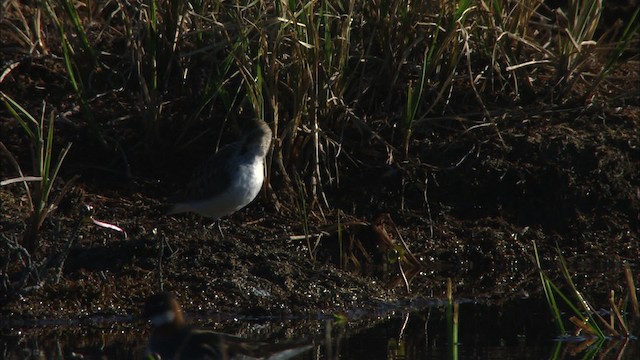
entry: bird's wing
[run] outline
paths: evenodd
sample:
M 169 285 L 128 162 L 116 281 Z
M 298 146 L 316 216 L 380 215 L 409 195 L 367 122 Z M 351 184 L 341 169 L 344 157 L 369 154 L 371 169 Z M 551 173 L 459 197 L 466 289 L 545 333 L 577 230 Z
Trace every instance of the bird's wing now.
M 192 175 L 190 180 L 181 195 L 177 198 L 175 202 L 186 202 L 214 197 L 223 191 L 231 183 L 234 164 L 230 161 L 236 156 L 240 144 L 236 143 L 232 143 L 225 146 L 212 156 L 204 163 L 200 165 Z

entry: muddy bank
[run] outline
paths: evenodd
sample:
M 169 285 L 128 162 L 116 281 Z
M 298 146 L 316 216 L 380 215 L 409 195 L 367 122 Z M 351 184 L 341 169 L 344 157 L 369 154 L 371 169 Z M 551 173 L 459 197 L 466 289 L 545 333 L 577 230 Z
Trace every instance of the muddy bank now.
M 640 257 L 639 232 L 640 196 L 640 99 L 637 62 L 629 62 L 610 77 L 590 103 L 553 108 L 536 102 L 492 110 L 494 123 L 479 122 L 477 116 L 455 116 L 417 121 L 404 159 L 397 149 L 371 135 L 390 131 L 384 120 L 369 123 L 370 133 L 364 135 L 354 123 L 346 128 L 345 154 L 357 160 L 339 170 L 339 181 L 327 180 L 323 201 L 300 204 L 301 197 L 272 165 L 269 185 L 249 207 L 223 220 L 224 239 L 206 220 L 193 215 L 164 216 L 158 211 L 162 202 L 182 185 L 194 165 L 206 158 L 206 151 L 149 153 L 140 147 L 140 131 L 128 122 L 105 121 L 108 135 L 121 141 L 115 152 L 99 148 L 87 138 L 87 130 L 60 119 L 55 138 L 56 152 L 69 142 L 74 142 L 52 193 L 58 193 L 74 176 L 80 175 L 42 226 L 38 251 L 29 259 L 14 246 L 23 239 L 30 211 L 26 192 L 19 183 L 0 187 L 0 214 L 2 274 L 1 311 L 3 318 L 62 318 L 136 314 L 145 297 L 163 287 L 177 292 L 186 309 L 257 315 L 330 314 L 352 309 L 370 310 L 404 305 L 421 298 L 442 297 L 448 276 L 460 297 L 510 298 L 540 293 L 532 257 L 532 241 L 537 241 L 548 264 L 552 268 L 556 242 L 576 268 L 588 260 L 604 265 L 576 282 L 606 291 L 623 275 L 617 270 L 623 260 L 634 262 Z M 31 152 L 19 125 L 4 108 L 0 112 L 3 143 L 20 164 L 29 169 Z M 23 96 L 44 83 L 56 84 L 50 72 L 38 72 L 32 67 L 11 74 L 16 96 Z M 112 119 L 122 115 L 122 108 L 109 107 L 109 99 L 100 99 L 99 118 Z M 18 176 L 11 160 L 5 153 L 0 159 L 0 178 L 8 179 Z M 92 218 L 125 230 L 95 225 L 83 214 L 86 204 L 93 208 Z M 389 213 L 391 221 L 376 229 L 372 224 L 380 213 Z M 41 271 L 24 275 L 25 262 L 33 261 Z M 74 107 L 73 103 L 61 98 L 59 114 Z M 52 61 L 42 57 L 38 69 L 50 67 Z M 393 162 L 382 161 L 389 151 L 398 156 Z M 408 268 L 408 253 L 421 267 Z M 119 104 L 126 104 L 127 94 L 119 94 Z M 465 96 L 451 100 L 465 102 Z M 400 235 L 408 247 L 401 246 Z M 400 272 L 398 258 L 404 267 Z

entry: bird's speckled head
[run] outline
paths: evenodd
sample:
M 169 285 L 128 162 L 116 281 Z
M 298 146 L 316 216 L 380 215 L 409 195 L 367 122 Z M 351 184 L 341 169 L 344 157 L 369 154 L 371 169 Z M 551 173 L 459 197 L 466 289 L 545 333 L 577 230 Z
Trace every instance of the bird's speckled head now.
M 145 304 L 142 316 L 146 319 L 150 320 L 154 327 L 158 327 L 170 324 L 173 324 L 179 326 L 184 324 L 184 320 L 181 308 L 175 296 L 170 292 L 163 292 L 152 295 L 148 298 Z
M 246 134 L 243 139 L 243 145 L 240 153 L 243 155 L 248 154 L 255 155 L 261 158 L 265 156 L 270 146 L 272 137 L 272 132 L 267 123 L 262 120 L 254 119 L 245 126 L 245 132 Z

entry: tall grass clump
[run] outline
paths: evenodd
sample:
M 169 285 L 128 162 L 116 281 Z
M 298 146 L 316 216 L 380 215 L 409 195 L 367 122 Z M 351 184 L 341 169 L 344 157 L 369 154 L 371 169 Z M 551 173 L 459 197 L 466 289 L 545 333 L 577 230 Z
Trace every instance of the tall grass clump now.
M 61 200 L 70 190 L 77 177 L 72 178 L 56 191 L 56 185 L 59 181 L 60 170 L 71 147 L 71 143 L 67 144 L 56 157 L 54 153 L 54 139 L 55 115 L 52 111 L 47 119 L 45 103 L 41 109 L 41 115 L 39 120 L 12 98 L 0 91 L 0 98 L 9 112 L 22 129 L 30 147 L 32 174 L 26 175 L 19 163 L 4 143 L 0 142 L 0 151 L 10 160 L 19 176 L 0 181 L 0 187 L 18 183 L 23 185 L 29 206 L 29 214 L 25 221 L 22 236 L 8 232 L 1 234 L 0 243 L 3 270 L 0 276 L 0 284 L 3 296 L 14 296 L 39 287 L 50 281 L 59 282 L 65 261 L 86 217 L 90 217 L 89 212 L 85 212 L 78 217 L 73 228 L 64 242 L 59 232 L 55 234 L 56 239 L 42 240 L 41 229 L 45 221 L 57 208 Z M 94 220 L 95 224 L 107 227 L 111 224 L 102 224 Z
M 472 34 L 477 40 L 475 49 L 481 56 L 475 55 L 476 61 L 486 59 L 490 60 L 483 68 L 477 69 L 477 74 L 470 74 L 471 78 L 477 75 L 478 91 L 483 94 L 493 94 L 498 93 L 513 94 L 514 98 L 530 98 L 534 93 L 533 85 L 530 77 L 531 72 L 541 65 L 551 61 L 544 59 L 545 51 L 535 38 L 536 30 L 532 23 L 542 2 L 538 1 L 498 1 L 481 1 L 478 11 L 477 23 L 471 27 Z
M 169 99 L 166 95 L 174 91 L 178 91 L 183 88 L 188 69 L 186 65 L 189 59 L 181 60 L 179 52 L 187 49 L 190 38 L 186 32 L 200 30 L 193 16 L 189 16 L 190 4 L 186 1 L 161 1 L 153 0 L 141 2 L 129 2 L 117 0 L 118 13 L 122 23 L 122 30 L 130 41 L 130 47 L 127 54 L 131 63 L 133 79 L 137 80 L 138 90 L 138 109 L 140 116 L 137 120 L 142 124 L 145 152 L 150 153 L 155 145 L 159 140 L 159 122 Z M 202 34 L 197 38 L 202 39 Z
M 363 120 L 358 114 L 362 108 L 367 112 L 404 113 L 388 127 L 400 126 L 404 134 L 404 143 L 408 145 L 413 121 L 443 102 L 453 78 L 453 74 L 460 57 L 452 54 L 462 54 L 459 30 L 470 7 L 468 0 L 454 5 L 443 4 L 435 24 L 429 16 L 438 6 L 423 3 L 407 4 L 397 1 L 378 5 L 366 2 L 335 3 L 328 0 L 315 3 L 279 3 L 271 7 L 242 8 L 242 12 L 228 12 L 233 19 L 250 24 L 235 33 L 243 36 L 234 38 L 230 32 L 224 32 L 232 49 L 246 49 L 233 57 L 245 83 L 257 88 L 261 83 L 266 106 L 260 106 L 260 97 L 249 95 L 255 109 L 266 108 L 273 119 L 279 140 L 274 147 L 275 167 L 288 185 L 293 183 L 291 173 L 303 174 L 305 192 L 312 200 L 312 205 L 329 205 L 324 190 L 325 185 L 337 186 L 340 180 L 339 165 L 345 155 L 342 149 L 345 140 L 341 135 L 348 127 L 361 127 Z M 436 100 L 429 98 L 435 83 Z M 409 109 L 402 110 L 406 102 Z M 255 69 L 249 77 L 249 69 Z
M 93 44 L 100 39 L 90 40 L 83 23 L 83 19 L 76 6 L 76 2 L 68 0 L 56 2 L 47 0 L 42 2 L 37 6 L 42 6 L 57 30 L 61 47 L 64 64 L 68 80 L 74 91 L 79 103 L 82 115 L 91 129 L 93 134 L 100 144 L 105 145 L 101 131 L 90 106 L 89 79 L 92 74 L 99 71 L 97 52 Z M 79 4 L 78 7 L 89 7 L 88 12 L 90 18 L 90 2 L 86 4 Z
M 54 138 L 54 113 L 50 113 L 49 120 L 45 121 L 46 105 L 42 105 L 40 121 L 36 120 L 31 114 L 10 97 L 0 92 L 0 97 L 13 117 L 20 125 L 28 139 L 30 146 L 33 176 L 26 177 L 15 160 L 13 162 L 20 177 L 3 181 L 2 185 L 6 185 L 17 182 L 22 182 L 25 188 L 30 207 L 30 213 L 23 239 L 23 245 L 30 254 L 34 254 L 39 247 L 39 231 L 44 221 L 50 213 L 54 211 L 60 200 L 69 189 L 72 182 L 68 182 L 65 186 L 56 196 L 52 197 L 53 188 L 63 162 L 71 146 L 70 142 L 55 159 L 53 154 Z M 2 145 L 6 155 L 13 158 L 4 145 Z M 35 185 L 31 186 L 27 182 L 31 182 Z
M 52 238 L 44 240 L 41 234 L 43 224 L 56 210 L 61 201 L 69 192 L 78 176 L 74 176 L 61 187 L 56 186 L 60 181 L 60 171 L 72 145 L 70 142 L 55 157 L 54 150 L 54 133 L 56 114 L 52 110 L 47 118 L 47 105 L 43 102 L 39 120 L 12 98 L 0 91 L 0 98 L 13 118 L 19 125 L 30 147 L 30 161 L 32 165 L 32 174 L 28 175 L 4 143 L 0 141 L 0 153 L 7 157 L 19 176 L 0 181 L 0 186 L 9 186 L 13 184 L 22 184 L 29 206 L 29 214 L 25 221 L 22 236 L 8 232 L 0 234 L 1 263 L 3 267 L 0 277 L 0 286 L 3 296 L 11 296 L 35 289 L 49 282 L 58 282 L 61 278 L 64 265 L 83 225 L 90 223 L 106 229 L 118 231 L 126 238 L 126 232 L 118 226 L 93 219 L 93 207 L 84 205 L 71 230 L 67 233 L 55 232 Z
M 598 37 L 596 37 L 602 14 L 604 4 L 602 0 L 571 0 L 566 10 L 556 9 L 556 27 L 555 46 L 552 51 L 556 71 L 555 78 L 555 96 L 560 99 L 565 98 L 568 93 L 579 81 L 583 81 L 588 87 L 582 98 L 592 93 L 601 80 L 617 65 L 623 53 L 622 49 L 628 48 L 630 43 L 640 27 L 637 8 L 620 34 L 622 23 L 617 23 Z M 592 68 L 596 68 L 596 74 L 591 74 Z
M 546 88 L 552 105 L 561 104 L 573 99 L 583 103 L 595 91 L 602 80 L 628 56 L 633 54 L 633 49 L 638 40 L 638 9 L 624 22 L 620 20 L 608 29 L 600 29 L 604 4 L 601 0 L 571 0 L 562 8 L 551 8 L 544 2 L 536 0 L 514 1 L 481 1 L 476 23 L 471 27 L 477 41 L 473 44 L 482 56 L 476 56 L 475 61 L 490 57 L 490 65 L 483 69 L 476 69 L 477 86 L 481 93 L 498 91 L 504 94 L 514 93 L 516 99 L 533 100 L 540 88 Z M 581 90 L 577 96 L 571 95 L 576 88 Z
M 422 62 L 418 62 L 416 65 L 420 72 L 409 79 L 407 86 L 407 101 L 404 112 L 404 121 L 402 125 L 404 136 L 402 147 L 404 159 L 408 157 L 409 145 L 413 124 L 418 116 L 424 117 L 443 101 L 451 86 L 459 63 L 465 51 L 468 47 L 468 39 L 465 21 L 466 16 L 472 8 L 470 1 L 463 0 L 456 2 L 441 2 L 438 16 L 435 23 L 417 22 L 425 28 L 426 41 L 427 45 L 423 50 Z M 430 97 L 427 102 L 426 88 L 432 89 L 431 94 L 435 93 L 435 98 Z M 399 68 L 398 74 L 402 73 Z

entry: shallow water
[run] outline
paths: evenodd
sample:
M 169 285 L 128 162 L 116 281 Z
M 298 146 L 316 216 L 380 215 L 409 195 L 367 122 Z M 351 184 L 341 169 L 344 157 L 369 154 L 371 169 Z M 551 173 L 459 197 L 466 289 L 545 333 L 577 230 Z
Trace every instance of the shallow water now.
M 272 342 L 306 340 L 314 345 L 310 350 L 294 359 L 531 359 L 568 359 L 589 357 L 591 351 L 599 358 L 640 359 L 640 351 L 637 338 L 625 343 L 612 341 L 586 346 L 586 342 L 556 341 L 557 333 L 545 303 L 528 299 L 498 304 L 474 301 L 462 301 L 460 305 L 458 346 L 451 346 L 445 302 L 435 302 L 419 304 L 423 309 L 405 313 L 399 310 L 384 310 L 385 316 L 357 313 L 345 314 L 341 321 L 331 316 L 318 316 L 313 319 L 264 319 L 237 318 L 218 314 L 204 317 L 191 315 L 191 321 L 199 327 Z M 96 359 L 144 359 L 144 349 L 149 325 L 129 317 L 97 320 L 93 325 L 64 325 L 50 320 L 38 327 L 3 328 L 0 340 L 0 353 L 4 359 L 66 359 L 73 358 Z

